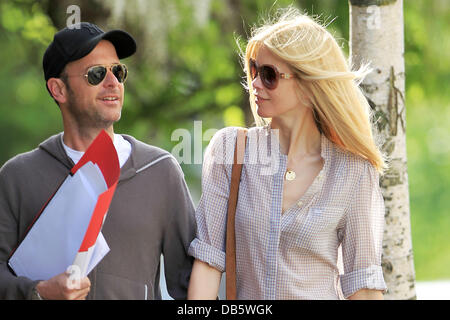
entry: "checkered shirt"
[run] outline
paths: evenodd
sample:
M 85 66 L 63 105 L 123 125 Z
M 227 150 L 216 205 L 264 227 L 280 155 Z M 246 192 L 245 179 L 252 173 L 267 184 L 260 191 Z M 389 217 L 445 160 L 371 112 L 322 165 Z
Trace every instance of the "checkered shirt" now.
M 321 154 L 325 165 L 302 197 L 290 208 L 282 213 L 282 195 L 287 156 L 280 152 L 276 134 L 268 127 L 249 128 L 236 212 L 236 253 L 237 299 L 343 299 L 364 288 L 386 291 L 381 265 L 382 243 L 384 224 L 384 202 L 379 186 L 379 177 L 374 167 L 367 161 L 337 147 L 322 134 L 321 139 Z M 229 127 L 218 131 L 212 139 L 205 153 L 202 174 L 202 194 L 196 213 L 197 235 L 190 245 L 189 254 L 221 271 L 225 271 L 225 246 L 227 205 L 237 128 Z

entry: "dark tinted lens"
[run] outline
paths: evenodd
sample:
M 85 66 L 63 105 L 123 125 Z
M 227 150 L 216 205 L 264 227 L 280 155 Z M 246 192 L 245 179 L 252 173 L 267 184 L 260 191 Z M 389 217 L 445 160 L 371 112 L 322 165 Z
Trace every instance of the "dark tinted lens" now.
M 257 76 L 257 68 L 256 64 L 254 60 L 250 60 L 249 67 L 250 67 L 250 71 L 251 79 L 254 80 Z
M 277 81 L 277 74 L 275 70 L 272 67 L 268 66 L 262 66 L 261 75 L 261 79 L 266 87 L 269 89 L 276 87 Z
M 97 85 L 101 82 L 102 82 L 105 77 L 107 72 L 106 67 L 102 66 L 97 66 L 90 68 L 88 71 L 88 82 L 92 85 Z
M 126 80 L 127 74 L 127 70 L 125 65 L 119 64 L 121 65 L 116 65 L 112 67 L 112 71 L 114 75 L 120 83 L 122 83 Z

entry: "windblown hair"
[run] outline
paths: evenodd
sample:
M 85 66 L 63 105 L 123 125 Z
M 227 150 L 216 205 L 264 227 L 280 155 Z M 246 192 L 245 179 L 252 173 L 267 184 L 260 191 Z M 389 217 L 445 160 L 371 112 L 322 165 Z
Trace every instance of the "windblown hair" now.
M 333 36 L 319 23 L 312 18 L 293 7 L 278 11 L 276 22 L 269 22 L 260 27 L 253 30 L 242 58 L 247 76 L 247 88 L 249 92 L 251 109 L 257 125 L 266 125 L 270 119 L 260 117 L 257 112 L 249 68 L 249 59 L 256 59 L 259 49 L 264 46 L 288 64 L 292 70 L 297 76 L 296 80 L 302 93 L 308 96 L 312 104 L 313 113 L 319 131 L 341 148 L 366 159 L 381 173 L 386 167 L 384 156 L 376 145 L 372 130 L 371 111 L 369 104 L 358 85 L 365 75 L 372 71 L 367 65 L 362 66 L 358 71 L 352 71 L 340 47 Z

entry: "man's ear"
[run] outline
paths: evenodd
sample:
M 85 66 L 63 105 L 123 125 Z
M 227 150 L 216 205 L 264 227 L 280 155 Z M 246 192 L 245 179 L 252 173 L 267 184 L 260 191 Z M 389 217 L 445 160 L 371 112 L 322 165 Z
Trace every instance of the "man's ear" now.
M 67 89 L 65 83 L 59 78 L 50 78 L 47 82 L 47 86 L 53 97 L 59 104 L 64 103 L 67 101 Z

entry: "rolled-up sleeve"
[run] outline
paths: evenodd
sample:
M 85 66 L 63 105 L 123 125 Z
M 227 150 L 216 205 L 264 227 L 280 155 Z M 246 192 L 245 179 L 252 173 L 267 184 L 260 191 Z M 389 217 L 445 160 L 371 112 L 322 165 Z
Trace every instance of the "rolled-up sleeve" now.
M 387 288 L 384 279 L 381 264 L 382 246 L 382 242 L 384 230 L 384 216 L 385 210 L 384 203 L 379 184 L 379 177 L 374 167 L 368 162 L 365 161 L 359 181 L 355 186 L 355 195 L 350 204 L 347 212 L 345 226 L 343 231 L 342 246 L 344 273 L 340 278 L 343 294 L 347 298 L 362 289 L 371 289 L 385 291 Z
M 225 272 L 225 245 L 227 208 L 230 183 L 230 176 L 234 149 L 235 129 L 230 127 L 220 130 L 215 134 L 205 152 L 202 173 L 202 194 L 195 214 L 197 225 L 197 231 L 196 238 L 190 243 L 189 254 L 195 258 L 207 263 L 221 272 Z

